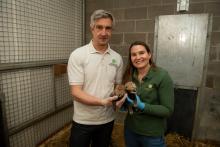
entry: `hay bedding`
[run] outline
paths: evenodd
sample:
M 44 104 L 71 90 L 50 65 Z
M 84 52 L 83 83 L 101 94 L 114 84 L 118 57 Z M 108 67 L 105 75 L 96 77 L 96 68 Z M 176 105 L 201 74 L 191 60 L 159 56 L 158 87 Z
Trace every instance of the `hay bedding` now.
M 188 139 L 175 133 L 169 133 L 171 134 L 167 134 L 165 138 L 167 146 L 168 147 L 220 147 L 220 143 L 218 142 L 208 140 L 206 141 L 191 141 Z
M 191 141 L 188 139 L 175 133 L 171 133 L 166 135 L 165 139 L 167 146 L 168 147 L 220 147 L 220 143 L 218 142 L 208 140 L 206 141 Z M 71 126 L 72 125 L 67 125 L 69 126 L 66 126 L 60 131 L 48 139 L 38 146 L 39 147 L 68 147 L 69 143 L 70 130 Z M 115 123 L 114 128 L 112 134 L 112 139 L 110 147 L 125 147 L 124 138 L 123 134 L 124 128 L 123 124 L 117 123 Z
M 38 146 L 39 147 L 68 147 L 69 145 L 69 138 L 70 134 L 71 124 L 69 124 L 66 126 L 58 132 L 57 133 L 53 135 Z

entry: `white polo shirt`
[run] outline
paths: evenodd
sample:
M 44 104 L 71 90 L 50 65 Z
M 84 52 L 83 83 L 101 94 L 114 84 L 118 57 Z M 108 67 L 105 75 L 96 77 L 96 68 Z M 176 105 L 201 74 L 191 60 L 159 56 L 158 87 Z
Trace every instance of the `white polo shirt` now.
M 99 98 L 105 98 L 109 97 L 112 92 L 114 88 L 114 84 L 119 84 L 121 83 L 123 68 L 123 62 L 122 58 L 118 53 L 111 49 L 108 44 L 108 48 L 104 54 L 99 53 L 94 47 L 91 40 L 90 43 L 82 47 L 78 48 L 71 53 L 68 63 L 68 76 L 70 85 L 83 85 L 83 91 L 91 95 L 95 96 Z M 74 109 L 73 120 L 78 123 L 85 124 L 102 124 L 107 123 L 115 119 L 115 114 L 113 108 L 104 106 L 94 106 L 86 105 L 80 102 L 74 101 Z

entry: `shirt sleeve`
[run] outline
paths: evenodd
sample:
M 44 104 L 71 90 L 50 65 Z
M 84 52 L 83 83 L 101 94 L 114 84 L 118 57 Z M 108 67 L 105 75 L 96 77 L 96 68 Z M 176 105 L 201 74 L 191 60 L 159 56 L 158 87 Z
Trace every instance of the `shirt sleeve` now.
M 82 85 L 84 81 L 84 73 L 83 64 L 81 56 L 76 53 L 78 52 L 73 52 L 70 56 L 69 60 L 68 61 L 68 65 L 67 69 L 68 73 L 69 84 L 72 85 Z
M 167 118 L 168 117 L 173 113 L 174 109 L 174 89 L 172 80 L 167 72 L 166 72 L 163 77 L 161 81 L 160 86 L 158 88 L 158 92 L 157 90 L 159 103 L 158 105 L 145 104 L 144 112 L 147 113 L 159 116 L 159 117 L 163 117 Z

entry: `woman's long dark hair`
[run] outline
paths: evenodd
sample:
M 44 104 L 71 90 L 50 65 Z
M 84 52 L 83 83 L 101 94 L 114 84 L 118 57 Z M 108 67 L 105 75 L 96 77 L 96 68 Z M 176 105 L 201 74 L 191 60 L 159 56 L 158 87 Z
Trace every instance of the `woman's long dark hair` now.
M 129 55 L 126 69 L 125 70 L 122 81 L 122 84 L 125 84 L 127 82 L 133 80 L 131 79 L 132 73 L 134 70 L 135 69 L 136 69 L 133 65 L 131 61 L 131 48 L 136 45 L 141 45 L 145 47 L 143 48 L 145 48 L 147 52 L 151 54 L 151 59 L 150 57 L 149 63 L 153 68 L 156 67 L 155 63 L 153 62 L 152 55 L 151 51 L 149 47 L 145 42 L 140 41 L 136 41 L 132 43 L 129 48 Z

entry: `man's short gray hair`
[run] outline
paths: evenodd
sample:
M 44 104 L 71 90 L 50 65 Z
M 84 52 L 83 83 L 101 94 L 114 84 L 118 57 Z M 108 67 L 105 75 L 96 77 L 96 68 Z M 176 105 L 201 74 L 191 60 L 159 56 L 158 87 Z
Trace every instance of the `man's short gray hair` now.
M 92 15 L 91 14 L 90 27 L 93 28 L 96 20 L 103 18 L 110 18 L 112 21 L 113 27 L 115 23 L 115 21 L 114 16 L 109 12 L 104 10 L 100 10 L 102 9 L 94 11 Z

